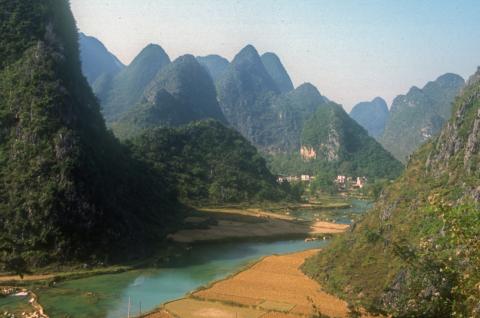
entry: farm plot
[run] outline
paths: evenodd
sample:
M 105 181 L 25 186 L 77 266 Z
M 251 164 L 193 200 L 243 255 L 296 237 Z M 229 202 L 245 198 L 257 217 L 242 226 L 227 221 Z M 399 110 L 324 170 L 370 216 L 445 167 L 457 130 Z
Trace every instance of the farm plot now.
M 273 312 L 286 313 L 297 315 L 308 315 L 313 314 L 313 302 L 323 314 L 336 317 L 346 317 L 348 313 L 347 303 L 322 291 L 318 283 L 310 279 L 301 272 L 299 268 L 306 258 L 319 251 L 313 250 L 303 252 L 287 255 L 267 257 L 250 268 L 228 279 L 218 282 L 208 289 L 199 291 L 193 294 L 194 298 L 212 301 L 218 301 L 244 305 L 254 305 L 258 308 Z

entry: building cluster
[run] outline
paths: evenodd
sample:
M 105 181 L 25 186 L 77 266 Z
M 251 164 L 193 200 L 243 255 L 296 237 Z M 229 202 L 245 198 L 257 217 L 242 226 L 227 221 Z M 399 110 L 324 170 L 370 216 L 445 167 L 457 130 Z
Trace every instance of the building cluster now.
M 350 177 L 342 175 L 338 175 L 334 181 L 337 185 L 340 190 L 353 189 L 362 189 L 367 181 L 367 177 Z M 280 185 L 285 182 L 291 183 L 304 182 L 310 182 L 315 180 L 315 176 L 308 175 L 290 176 L 285 176 L 281 175 L 277 177 L 277 181 Z
M 302 175 L 298 176 L 278 176 L 277 178 L 277 182 L 281 184 L 282 183 L 286 182 L 290 183 L 297 182 L 310 182 L 314 180 L 315 178 L 314 176 L 306 175 Z
M 342 189 L 350 188 L 355 188 L 362 189 L 365 185 L 367 178 L 365 177 L 357 177 L 355 178 L 349 177 L 342 175 L 338 175 L 336 179 L 335 178 L 335 183 Z

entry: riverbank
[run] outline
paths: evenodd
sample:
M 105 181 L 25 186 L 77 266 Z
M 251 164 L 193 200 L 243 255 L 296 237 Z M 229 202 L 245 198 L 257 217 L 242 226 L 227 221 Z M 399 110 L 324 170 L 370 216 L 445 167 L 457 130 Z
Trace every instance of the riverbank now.
M 347 303 L 340 299 L 323 291 L 318 283 L 305 275 L 300 269 L 305 260 L 319 251 L 315 249 L 291 254 L 268 256 L 244 270 L 228 278 L 219 281 L 206 288 L 197 291 L 182 299 L 166 303 L 161 309 L 142 317 L 147 318 L 167 318 L 171 317 L 194 318 L 206 317 L 227 318 L 259 318 L 295 318 L 322 314 L 331 317 L 349 317 L 350 311 Z M 361 317 L 371 317 L 365 314 Z
M 189 229 L 181 230 L 168 236 L 169 239 L 178 243 L 192 243 L 221 241 L 237 239 L 262 238 L 287 237 L 299 237 L 320 236 L 323 234 L 337 234 L 345 231 L 349 226 L 345 224 L 337 224 L 332 222 L 320 221 L 314 221 L 314 222 L 299 220 L 289 215 L 289 212 L 281 213 L 274 213 L 258 209 L 222 208 L 199 209 L 199 214 L 186 218 L 185 223 L 190 224 Z

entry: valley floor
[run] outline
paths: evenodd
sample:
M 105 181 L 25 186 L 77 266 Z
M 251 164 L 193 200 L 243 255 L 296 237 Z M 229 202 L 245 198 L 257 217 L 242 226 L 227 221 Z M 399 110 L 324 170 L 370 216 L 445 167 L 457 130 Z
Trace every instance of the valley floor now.
M 286 214 L 274 213 L 257 209 L 251 209 L 220 208 L 216 209 L 200 209 L 201 215 L 189 217 L 185 220 L 194 228 L 181 230 L 169 236 L 170 239 L 179 243 L 190 243 L 212 241 L 221 241 L 237 239 L 278 237 L 295 236 L 317 236 L 323 234 L 333 234 L 340 233 L 346 230 L 349 225 L 322 221 L 300 221 Z M 201 229 L 199 225 L 210 220 L 214 222 L 207 227 Z
M 194 292 L 185 298 L 167 303 L 157 311 L 143 317 L 146 318 L 167 318 L 171 317 L 194 318 L 208 317 L 223 318 L 290 318 L 307 317 L 325 315 L 329 317 L 349 317 L 348 304 L 339 298 L 323 292 L 319 284 L 305 275 L 300 269 L 306 258 L 314 255 L 320 250 L 309 250 L 292 254 L 268 256 L 241 272 L 224 280 L 219 281 L 208 287 Z M 369 317 L 367 314 L 361 317 Z

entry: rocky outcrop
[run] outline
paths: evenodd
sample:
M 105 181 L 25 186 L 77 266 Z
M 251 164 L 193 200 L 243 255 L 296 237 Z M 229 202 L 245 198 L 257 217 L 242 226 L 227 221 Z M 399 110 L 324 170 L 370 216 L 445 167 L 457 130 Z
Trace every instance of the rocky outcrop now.
M 300 150 L 300 154 L 302 158 L 303 159 L 307 161 L 309 160 L 313 160 L 317 158 L 317 156 L 316 151 L 312 148 L 314 147 L 302 146 Z

